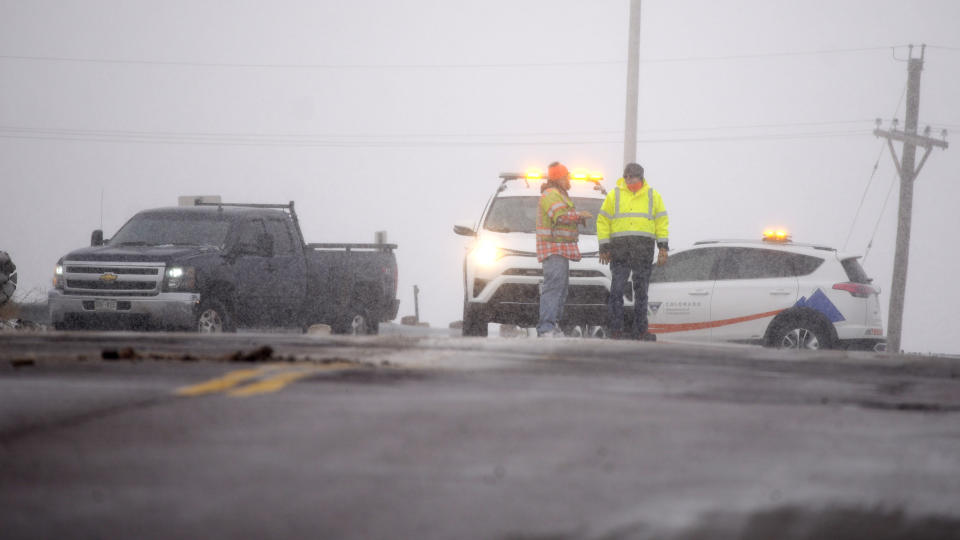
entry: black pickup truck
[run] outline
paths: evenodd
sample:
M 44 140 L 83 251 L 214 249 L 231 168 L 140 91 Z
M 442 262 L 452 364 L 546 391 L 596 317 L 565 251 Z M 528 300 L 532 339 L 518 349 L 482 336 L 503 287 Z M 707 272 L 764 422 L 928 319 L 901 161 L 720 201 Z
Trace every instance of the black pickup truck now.
M 396 299 L 398 271 L 393 244 L 305 244 L 294 205 L 198 203 L 194 205 L 146 210 L 135 215 L 107 242 L 99 230 L 92 233 L 91 246 L 68 253 L 56 265 L 53 288 L 49 294 L 50 317 L 55 329 L 102 328 L 192 330 L 203 332 L 233 331 L 238 327 L 306 327 L 318 323 L 329 324 L 336 333 L 377 333 L 380 322 L 395 319 L 400 302 Z

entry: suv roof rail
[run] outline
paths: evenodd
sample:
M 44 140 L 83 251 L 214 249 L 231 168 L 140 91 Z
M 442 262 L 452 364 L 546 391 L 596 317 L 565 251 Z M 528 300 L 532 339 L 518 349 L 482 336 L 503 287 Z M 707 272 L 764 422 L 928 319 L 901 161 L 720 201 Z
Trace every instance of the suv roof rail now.
M 837 249 L 832 247 L 816 244 L 790 242 L 782 243 L 766 242 L 762 240 L 752 239 L 709 239 L 694 242 L 693 246 L 702 245 L 728 243 L 738 243 L 755 244 L 767 246 L 779 246 L 802 247 L 811 248 L 819 250 L 832 251 L 837 251 Z

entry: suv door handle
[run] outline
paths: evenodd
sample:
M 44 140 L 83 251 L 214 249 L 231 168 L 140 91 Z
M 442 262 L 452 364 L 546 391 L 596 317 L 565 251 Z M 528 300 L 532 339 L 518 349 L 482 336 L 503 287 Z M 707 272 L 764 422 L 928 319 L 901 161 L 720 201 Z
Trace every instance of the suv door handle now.
M 772 295 L 788 295 L 792 293 L 793 292 L 789 289 L 774 289 L 770 291 L 771 296 Z
M 695 289 L 691 291 L 690 290 L 689 295 L 697 295 L 701 296 L 710 294 L 709 290 L 705 289 Z

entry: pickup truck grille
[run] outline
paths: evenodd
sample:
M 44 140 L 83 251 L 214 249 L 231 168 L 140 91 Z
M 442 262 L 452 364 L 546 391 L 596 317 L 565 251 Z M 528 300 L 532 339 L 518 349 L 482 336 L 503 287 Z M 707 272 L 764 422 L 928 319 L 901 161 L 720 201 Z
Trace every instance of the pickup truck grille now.
M 85 262 L 67 262 L 63 264 L 64 270 L 65 294 L 109 296 L 150 296 L 159 294 L 162 282 L 164 267 L 163 263 L 121 263 Z

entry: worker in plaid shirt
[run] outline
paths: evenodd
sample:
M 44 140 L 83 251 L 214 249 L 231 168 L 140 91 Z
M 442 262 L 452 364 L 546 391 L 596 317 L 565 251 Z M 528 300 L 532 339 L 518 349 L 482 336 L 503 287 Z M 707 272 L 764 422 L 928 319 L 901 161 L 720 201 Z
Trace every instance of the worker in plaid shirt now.
M 563 335 L 559 324 L 569 285 L 569 261 L 579 261 L 581 257 L 578 247 L 578 225 L 593 216 L 588 211 L 577 211 L 567 193 L 571 186 L 568 169 L 557 161 L 548 166 L 547 182 L 542 185 L 537 218 L 536 232 L 538 261 L 543 265 L 543 273 L 544 279 L 541 291 L 537 332 L 539 337 L 555 337 Z

